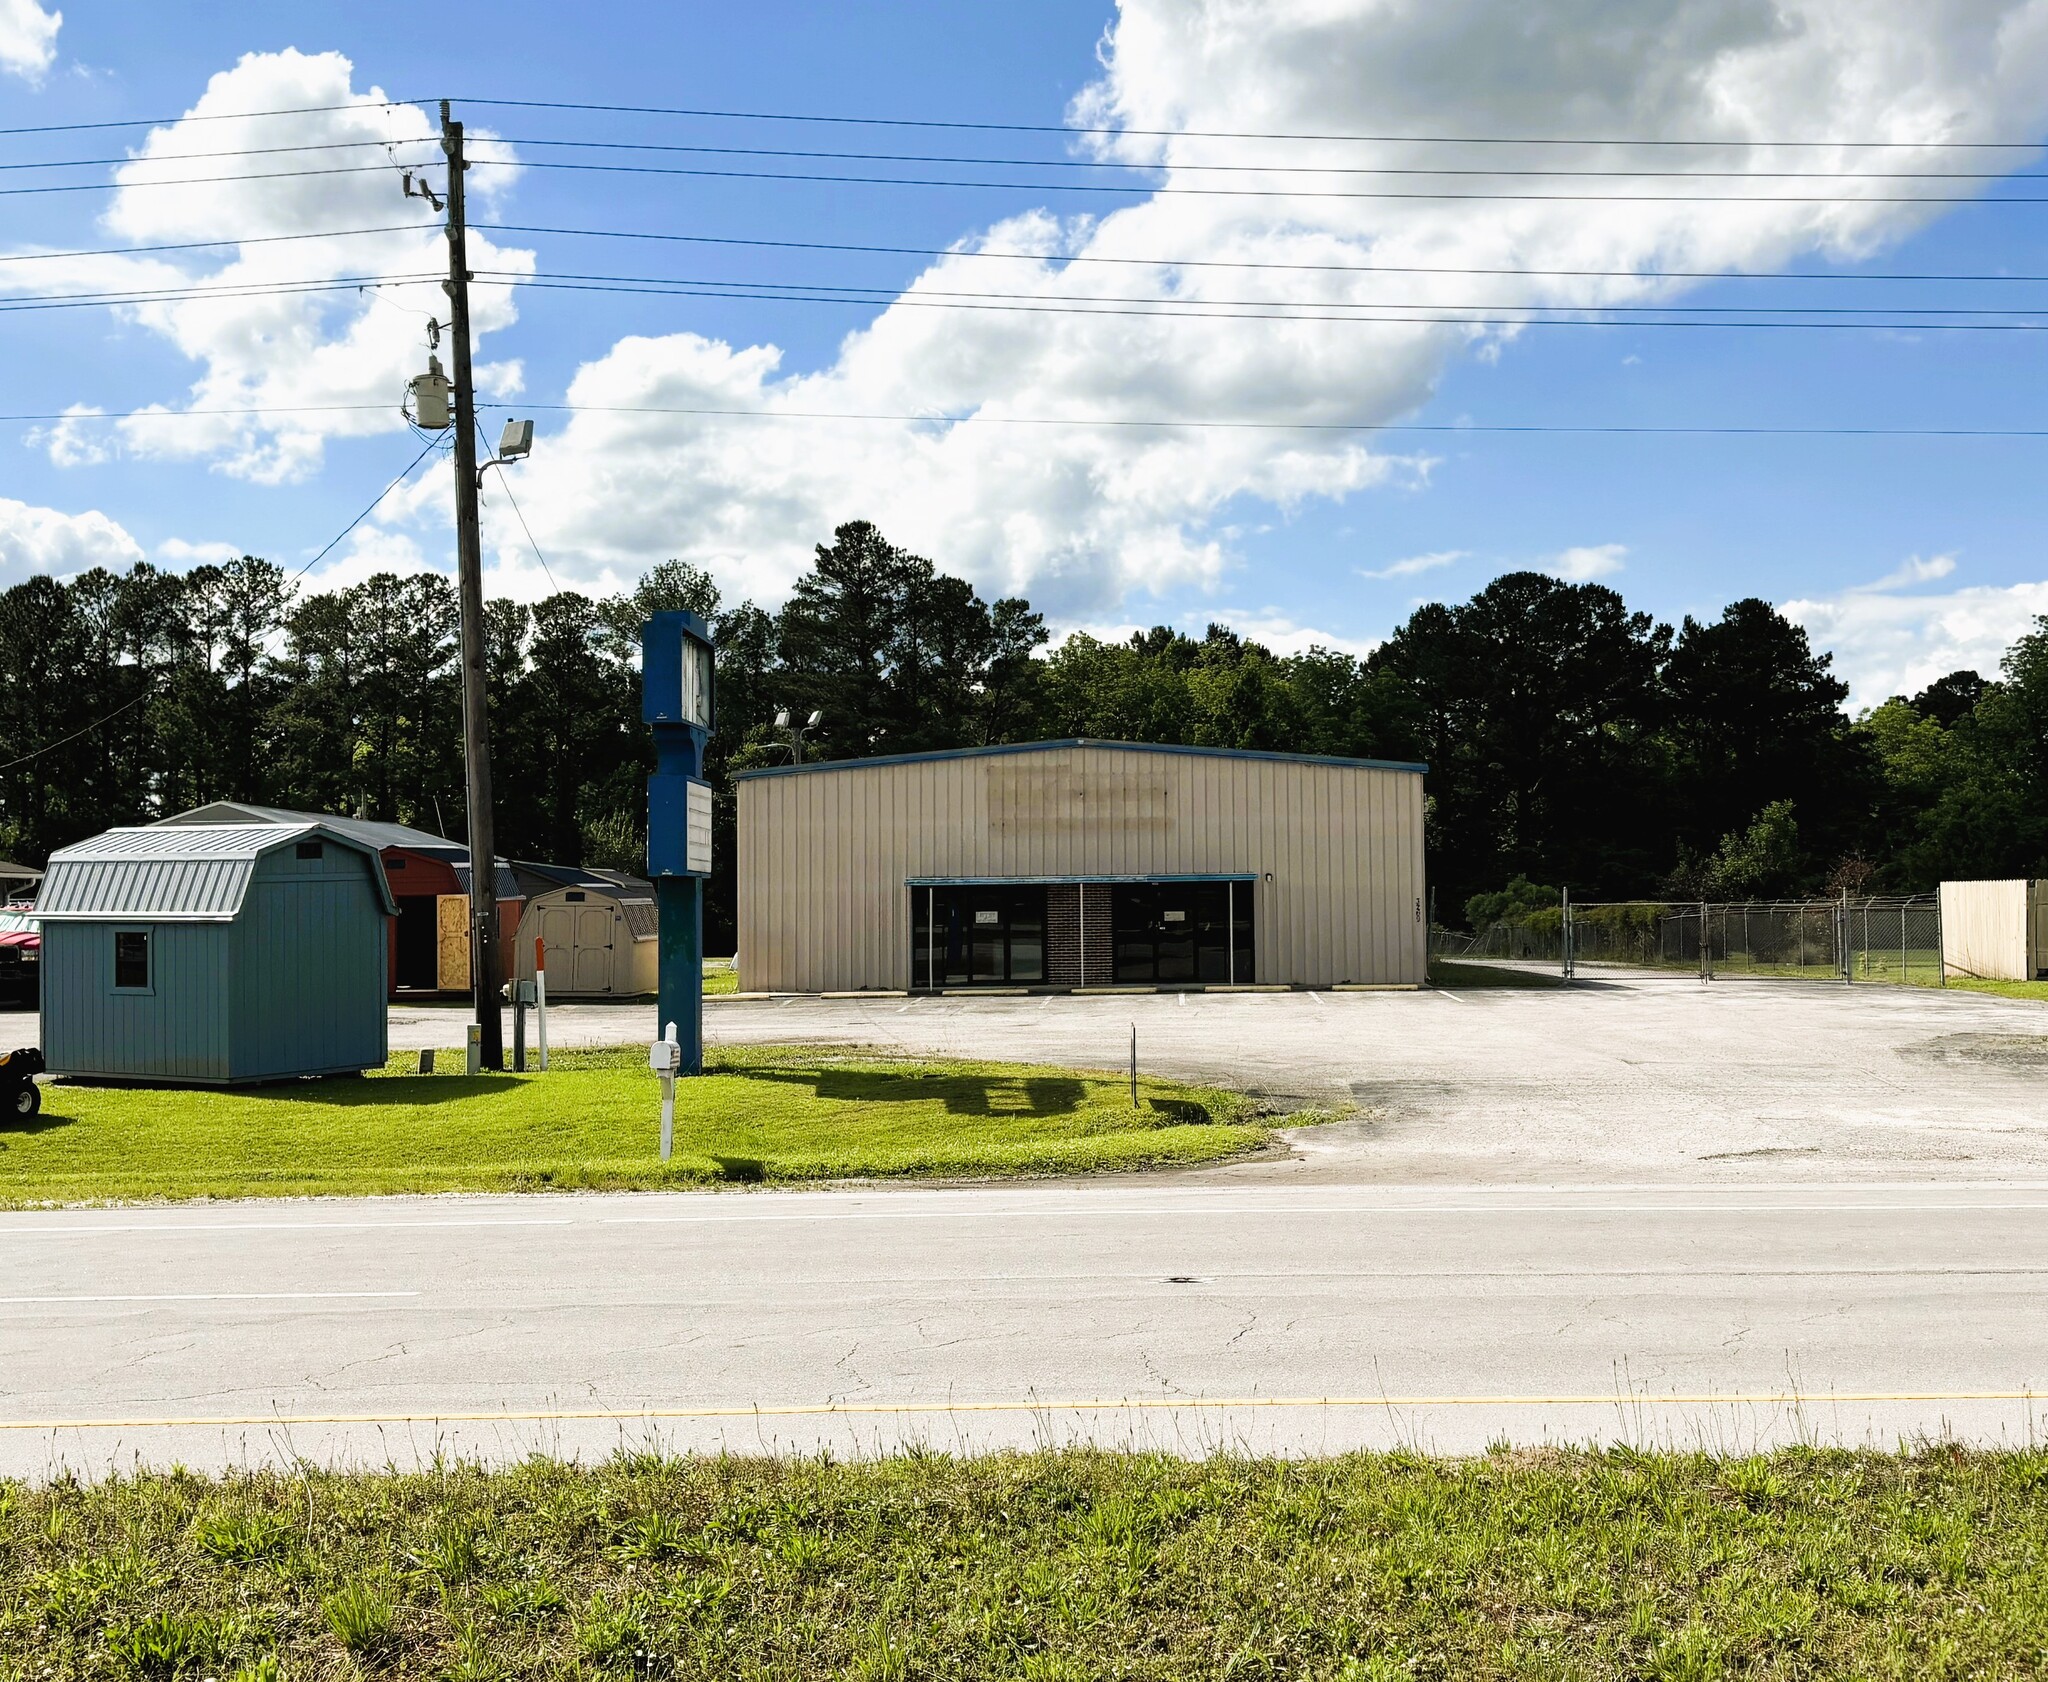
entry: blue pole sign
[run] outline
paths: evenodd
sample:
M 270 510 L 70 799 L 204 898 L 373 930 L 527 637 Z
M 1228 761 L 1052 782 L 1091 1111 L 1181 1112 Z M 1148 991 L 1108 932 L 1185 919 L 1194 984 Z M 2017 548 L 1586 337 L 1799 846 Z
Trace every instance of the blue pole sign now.
M 703 883 L 711 869 L 711 789 L 703 777 L 704 758 L 713 726 L 714 651 L 708 627 L 700 617 L 684 610 L 654 613 L 642 630 L 643 718 L 654 736 L 657 764 L 648 784 L 647 868 L 657 896 L 659 1013 L 656 1039 L 673 1023 L 681 1049 L 679 1073 L 698 1075 L 702 1066 Z

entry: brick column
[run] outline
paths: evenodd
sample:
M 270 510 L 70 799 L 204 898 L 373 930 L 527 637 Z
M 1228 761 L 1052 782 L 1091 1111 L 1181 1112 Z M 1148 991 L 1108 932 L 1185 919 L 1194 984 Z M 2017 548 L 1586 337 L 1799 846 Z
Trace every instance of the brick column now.
M 1051 986 L 1071 987 L 1080 984 L 1080 938 L 1079 934 L 1080 892 L 1078 884 L 1050 884 L 1047 889 L 1046 962 L 1046 983 Z
M 1106 985 L 1112 983 L 1114 946 L 1111 919 L 1111 887 L 1107 884 L 1086 884 L 1080 889 L 1085 898 L 1085 946 L 1082 985 Z

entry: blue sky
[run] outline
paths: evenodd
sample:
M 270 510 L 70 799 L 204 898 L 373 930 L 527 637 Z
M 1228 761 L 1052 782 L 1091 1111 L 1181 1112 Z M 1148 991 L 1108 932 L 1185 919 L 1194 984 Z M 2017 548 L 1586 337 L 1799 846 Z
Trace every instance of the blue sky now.
M 1239 320 L 1166 324 L 883 306 L 930 267 L 924 256 L 652 245 L 507 232 L 490 237 L 541 272 L 873 287 L 860 305 L 523 290 L 478 347 L 513 406 L 534 405 L 541 442 L 515 482 L 547 567 L 497 503 L 490 515 L 494 588 L 612 587 L 672 553 L 710 564 L 732 592 L 774 600 L 835 520 L 868 517 L 989 590 L 1022 589 L 1067 627 L 1231 619 L 1291 648 L 1319 638 L 1362 649 L 1426 597 L 1459 598 L 1516 566 L 1599 577 L 1667 619 L 1753 593 L 1784 604 L 1835 649 L 1862 702 L 1996 653 L 2048 603 L 2038 488 L 2046 440 L 1388 435 L 1371 447 L 1253 435 L 1194 443 L 1013 427 L 999 445 L 853 421 L 607 418 L 604 405 L 1132 416 L 1264 416 L 1556 425 L 2039 426 L 2044 347 L 2036 334 L 1539 327 L 1477 343 Z M 1059 125 L 1079 98 L 1144 128 L 1526 134 L 1563 111 L 1607 136 L 1909 137 L 2033 138 L 2046 122 L 2040 5 L 1805 1 L 1802 39 L 1757 36 L 1740 0 L 1650 0 L 1664 26 L 1621 39 L 1642 8 L 1578 0 L 1533 25 L 1504 0 L 1465 0 L 1397 21 L 1385 4 L 1274 3 L 1253 40 L 1233 2 L 751 5 L 493 6 L 459 35 L 399 5 L 68 6 L 46 53 L 0 75 L 0 127 L 175 117 L 250 54 L 215 110 L 309 84 L 277 54 L 340 54 L 351 94 L 460 95 L 460 114 L 527 160 L 626 158 L 531 145 L 564 139 L 1065 159 L 1088 155 L 1060 136 L 808 126 L 518 109 L 473 100 L 538 100 Z M 1173 257 L 1421 248 L 1484 267 L 1594 250 L 1631 269 L 1744 266 L 1775 274 L 2048 274 L 2047 205 L 1950 208 L 1909 227 L 1901 211 L 1861 205 L 1835 225 L 1801 225 L 1811 213 L 1501 207 L 1289 208 L 1264 225 L 1242 206 L 1144 195 L 1202 162 L 1310 156 L 1200 138 L 1162 141 L 1173 169 L 1111 174 L 1136 194 L 689 179 L 527 168 L 481 204 L 486 222 L 943 249 L 962 239 L 1015 249 L 1018 217 L 1053 212 L 1047 243 Z M 227 547 L 302 566 L 417 452 L 401 421 L 380 416 L 367 435 L 229 436 L 201 420 L 141 433 L 14 424 L 0 436 L 0 579 L 143 555 L 174 565 Z M 6 321 L 7 413 L 187 406 L 204 374 L 282 402 L 396 398 L 434 297 L 421 287 L 329 296 L 297 325 L 378 372 L 361 387 L 284 339 L 274 357 L 223 328 L 90 308 L 16 313 Z M 1630 296 L 1689 305 L 2048 306 L 2048 286 L 1731 279 Z M 310 178 L 275 189 L 305 202 L 244 205 L 229 190 L 156 220 L 189 238 L 351 222 L 386 193 L 393 222 L 411 218 L 395 184 Z M 446 565 L 446 471 L 424 469 L 309 578 L 344 582 L 380 565 Z M 102 191 L 12 197 L 1 252 L 122 246 L 138 239 Z M 1568 303 L 1585 298 L 1516 276 L 1354 281 L 1357 299 Z M 1030 279 L 1040 302 L 1183 285 L 1185 272 L 1071 268 Z M 126 156 L 143 130 L 0 137 L 0 162 Z M 183 126 L 160 150 L 330 139 L 291 120 Z M 1284 275 L 1212 278 L 1204 297 L 1294 296 Z M 925 285 L 1004 287 L 1015 265 L 954 265 Z M 1495 66 L 1470 49 L 1510 17 L 1529 40 Z M 0 0 L 0 63 L 30 13 L 31 0 Z M 6 172 L 8 185 L 112 178 L 104 169 Z M 859 173 L 891 166 L 753 160 L 736 167 Z M 1904 153 L 1909 167 L 1966 168 L 1974 154 Z M 85 274 L 44 267 L 40 290 L 85 289 Z M 1595 161 L 1639 163 L 1656 153 L 1609 148 Z M 201 279 L 233 253 L 179 261 Z M 15 293 L 33 265 L 0 268 Z

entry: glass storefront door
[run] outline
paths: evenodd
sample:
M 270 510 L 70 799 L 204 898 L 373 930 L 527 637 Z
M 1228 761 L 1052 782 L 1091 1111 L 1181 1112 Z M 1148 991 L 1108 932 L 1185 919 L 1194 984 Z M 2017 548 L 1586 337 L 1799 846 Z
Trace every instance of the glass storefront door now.
M 912 887 L 912 988 L 920 989 L 990 985 L 1035 985 L 1045 981 L 1046 893 L 1044 886 L 987 886 Z
M 1248 882 L 1169 882 L 1113 885 L 1111 895 L 1114 981 L 1118 983 L 1205 984 L 1253 981 L 1252 883 Z

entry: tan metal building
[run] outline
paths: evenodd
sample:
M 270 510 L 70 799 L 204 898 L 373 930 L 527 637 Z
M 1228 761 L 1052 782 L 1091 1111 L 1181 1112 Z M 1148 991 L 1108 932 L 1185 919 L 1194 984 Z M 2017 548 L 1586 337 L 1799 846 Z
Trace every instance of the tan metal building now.
M 2048 884 L 2025 879 L 1946 881 L 1940 885 L 1940 924 L 1944 977 L 2008 980 L 2034 980 L 2048 969 Z
M 1421 985 L 1426 965 L 1422 765 L 1257 752 L 1072 740 L 756 770 L 738 777 L 738 971 L 742 990 L 781 992 L 1122 985 Z

